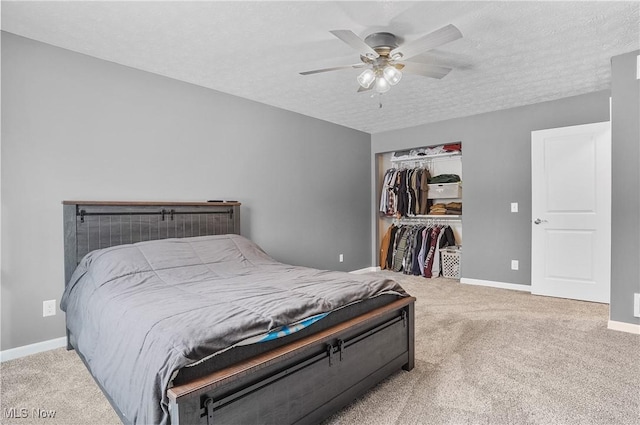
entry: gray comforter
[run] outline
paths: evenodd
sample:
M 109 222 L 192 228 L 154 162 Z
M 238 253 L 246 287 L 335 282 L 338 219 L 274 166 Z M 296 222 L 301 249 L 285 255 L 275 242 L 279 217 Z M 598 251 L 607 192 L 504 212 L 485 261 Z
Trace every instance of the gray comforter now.
M 91 372 L 116 404 L 129 423 L 136 424 L 167 424 L 169 420 L 166 392 L 175 371 L 228 348 L 245 340 L 320 313 L 333 311 L 347 305 L 383 294 L 407 295 L 396 282 L 387 279 L 285 265 L 272 259 L 251 241 L 235 234 L 181 239 L 170 239 L 118 246 L 91 252 L 79 264 L 63 294 L 61 307 L 67 314 L 67 326 L 74 336 L 76 347 L 85 359 Z

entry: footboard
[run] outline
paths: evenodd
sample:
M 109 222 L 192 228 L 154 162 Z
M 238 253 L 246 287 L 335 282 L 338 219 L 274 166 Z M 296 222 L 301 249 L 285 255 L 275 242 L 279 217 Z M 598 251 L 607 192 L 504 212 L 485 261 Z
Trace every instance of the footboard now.
M 289 424 L 316 423 L 343 407 L 398 369 L 412 370 L 414 363 L 414 298 L 408 297 L 397 301 L 303 339 L 222 370 L 197 380 L 168 390 L 172 425 L 225 423 L 230 424 L 268 423 Z

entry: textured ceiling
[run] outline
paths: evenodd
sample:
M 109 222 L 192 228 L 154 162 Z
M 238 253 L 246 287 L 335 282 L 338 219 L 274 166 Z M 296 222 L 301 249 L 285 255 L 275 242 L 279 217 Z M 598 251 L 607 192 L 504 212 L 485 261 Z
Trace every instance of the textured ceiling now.
M 110 61 L 192 83 L 371 133 L 379 132 L 565 97 L 610 88 L 610 57 L 639 49 L 639 2 L 315 2 L 250 2 L 246 1 L 224 2 L 107 2 L 87 1 L 58 2 L 2 1 L 2 30 Z M 463 34 L 462 38 L 419 56 L 415 60 L 452 66 L 455 70 L 440 80 L 406 74 L 398 85 L 380 97 L 357 92 L 357 68 L 305 76 L 298 75 L 300 71 L 359 63 L 359 54 L 328 32 L 334 29 L 349 29 L 362 37 L 377 31 L 387 31 L 409 41 L 450 23 L 456 25 Z

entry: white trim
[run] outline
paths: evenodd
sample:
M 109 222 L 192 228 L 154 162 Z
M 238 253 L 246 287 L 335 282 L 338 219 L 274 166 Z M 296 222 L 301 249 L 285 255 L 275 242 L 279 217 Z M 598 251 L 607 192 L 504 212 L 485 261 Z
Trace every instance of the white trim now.
M 355 270 L 348 273 L 357 274 L 361 274 L 380 271 L 380 267 L 369 267 L 357 270 Z
M 66 336 L 58 338 L 36 343 L 2 351 L 0 351 L 0 362 L 3 362 L 50 350 L 63 347 L 66 347 Z
M 640 335 L 640 324 L 634 324 L 609 320 L 608 323 L 608 329 L 612 330 L 625 332 Z
M 466 278 L 461 278 L 460 282 L 464 284 L 493 287 L 496 288 L 514 290 L 518 291 L 531 292 L 531 286 L 529 285 L 518 284 L 499 282 L 483 280 Z

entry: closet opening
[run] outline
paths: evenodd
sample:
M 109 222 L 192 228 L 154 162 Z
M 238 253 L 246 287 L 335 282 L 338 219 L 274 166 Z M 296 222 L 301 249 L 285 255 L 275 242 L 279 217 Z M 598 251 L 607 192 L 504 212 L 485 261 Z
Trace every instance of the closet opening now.
M 462 143 L 460 141 L 376 154 L 376 202 L 377 266 L 383 269 L 431 278 L 440 276 L 459 280 L 462 259 L 463 176 L 462 169 Z

